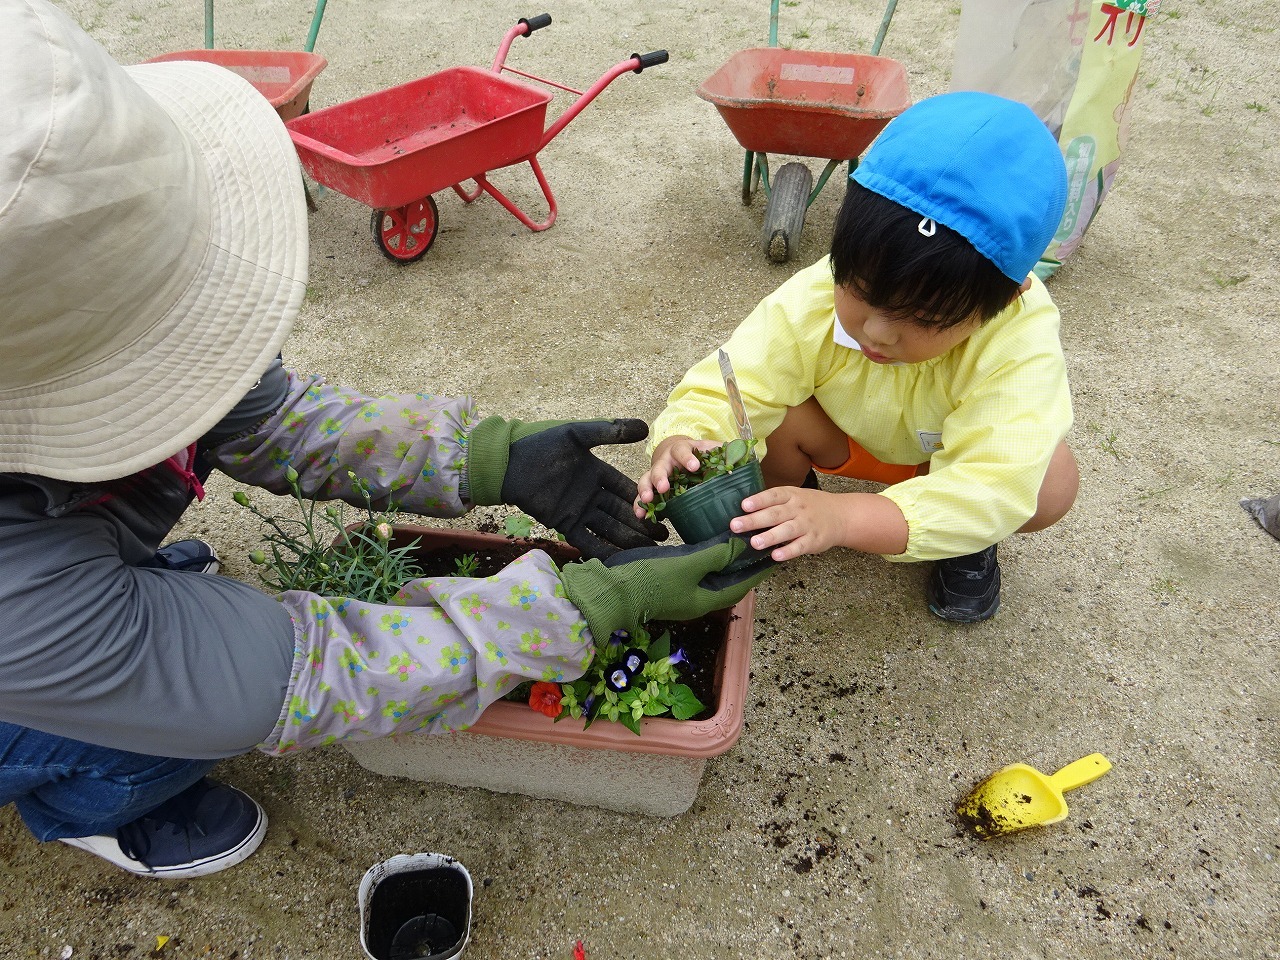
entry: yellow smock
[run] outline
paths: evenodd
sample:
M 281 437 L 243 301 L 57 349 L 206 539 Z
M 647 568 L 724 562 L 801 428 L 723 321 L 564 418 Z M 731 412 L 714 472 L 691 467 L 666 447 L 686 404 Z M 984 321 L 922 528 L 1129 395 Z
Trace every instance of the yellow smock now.
M 823 258 L 776 289 L 740 324 L 726 345 L 755 435 L 765 439 L 781 422 L 787 410 L 814 396 L 834 422 L 875 457 L 887 463 L 916 464 L 931 460 L 930 473 L 886 487 L 881 494 L 898 504 L 910 528 L 905 552 L 886 559 L 909 561 L 931 560 L 977 552 L 1018 530 L 1033 514 L 1050 459 L 1074 421 L 1059 333 L 1060 315 L 1043 284 L 1033 276 L 1029 290 L 949 352 L 920 364 L 874 364 L 858 350 L 835 343 L 834 283 L 828 258 Z M 714 351 L 685 374 L 652 427 L 650 448 L 672 434 L 718 440 L 732 439 L 737 433 Z M 762 439 L 758 452 L 763 456 L 768 442 Z

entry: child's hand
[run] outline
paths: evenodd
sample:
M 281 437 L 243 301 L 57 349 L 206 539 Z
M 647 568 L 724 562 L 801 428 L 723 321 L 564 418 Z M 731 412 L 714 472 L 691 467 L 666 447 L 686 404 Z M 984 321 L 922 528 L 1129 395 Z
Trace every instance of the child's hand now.
M 774 487 L 746 498 L 742 504 L 746 514 L 731 521 L 731 530 L 736 533 L 762 531 L 750 537 L 750 545 L 757 550 L 769 550 L 773 560 L 780 562 L 805 554 L 820 553 L 836 545 L 882 555 L 898 555 L 906 549 L 909 532 L 907 521 L 895 502 L 879 494 L 861 493 L 833 493 L 799 487 Z
M 637 480 L 638 496 L 633 510 L 638 518 L 646 517 L 645 505 L 653 502 L 655 494 L 668 492 L 670 488 L 670 476 L 673 468 L 678 467 L 688 472 L 695 472 L 701 466 L 696 452 L 714 448 L 721 445 L 721 441 L 700 441 L 684 435 L 675 435 L 665 439 L 655 447 L 650 469 Z
M 805 554 L 816 554 L 844 543 L 844 524 L 842 495 L 801 487 L 774 487 L 748 497 L 741 505 L 748 513 L 731 521 L 731 531 L 741 533 L 757 530 L 761 531 L 750 538 L 750 545 L 757 550 L 769 550 L 771 558 L 780 562 Z

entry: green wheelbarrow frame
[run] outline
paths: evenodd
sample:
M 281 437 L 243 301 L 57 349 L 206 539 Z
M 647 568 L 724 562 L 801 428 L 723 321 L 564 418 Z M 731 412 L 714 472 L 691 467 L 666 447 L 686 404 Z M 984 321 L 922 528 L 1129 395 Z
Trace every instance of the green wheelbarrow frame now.
M 317 39 L 327 0 L 317 0 L 312 20 L 304 48 L 305 53 L 312 53 Z M 205 49 L 213 50 L 214 46 L 214 0 L 204 0 L 204 41 Z

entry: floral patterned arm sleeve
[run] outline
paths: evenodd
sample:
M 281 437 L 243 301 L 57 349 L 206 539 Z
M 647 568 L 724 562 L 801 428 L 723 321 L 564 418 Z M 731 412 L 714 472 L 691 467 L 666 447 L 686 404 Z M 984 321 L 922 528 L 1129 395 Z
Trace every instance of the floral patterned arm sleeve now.
M 284 593 L 280 598 L 293 619 L 296 642 L 291 680 L 277 727 L 258 749 L 277 755 L 349 739 L 370 739 L 407 732 L 434 733 L 465 729 L 493 702 L 526 679 L 562 682 L 579 678 L 587 669 L 595 652 L 591 634 L 578 610 L 565 596 L 554 563 L 545 552 L 534 549 L 488 579 L 443 578 L 412 580 L 390 604 L 376 604 L 299 592 Z
M 288 389 L 283 403 L 271 416 L 248 431 L 215 445 L 208 453 L 211 463 L 233 478 L 278 493 L 289 493 L 284 468 L 291 466 L 298 471 L 302 494 L 317 500 L 340 499 L 358 506 L 363 505 L 346 471 L 350 470 L 369 484 L 375 507 L 382 508 L 390 501 L 409 512 L 434 516 L 457 516 L 468 508 L 463 491 L 467 438 L 477 419 L 473 401 L 466 397 L 453 398 L 423 394 L 386 395 L 375 398 L 288 371 Z

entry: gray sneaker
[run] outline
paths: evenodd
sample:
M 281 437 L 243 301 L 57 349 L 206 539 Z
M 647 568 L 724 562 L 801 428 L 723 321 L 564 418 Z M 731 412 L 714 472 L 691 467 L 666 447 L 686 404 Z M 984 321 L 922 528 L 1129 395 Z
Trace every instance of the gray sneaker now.
M 267 815 L 254 800 L 240 790 L 203 777 L 198 782 L 143 816 L 117 829 L 114 834 L 62 839 L 63 843 L 88 851 L 133 874 L 161 879 L 187 879 L 219 872 L 243 861 L 256 850 L 264 838 L 267 826 Z
M 200 573 L 216 574 L 220 568 L 220 563 L 214 547 L 207 542 L 197 539 L 185 539 L 163 546 L 152 559 L 142 564 L 143 567 L 166 569 Z

